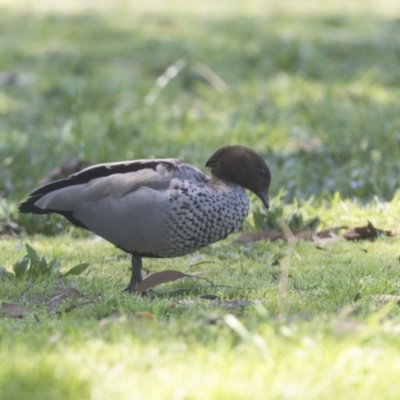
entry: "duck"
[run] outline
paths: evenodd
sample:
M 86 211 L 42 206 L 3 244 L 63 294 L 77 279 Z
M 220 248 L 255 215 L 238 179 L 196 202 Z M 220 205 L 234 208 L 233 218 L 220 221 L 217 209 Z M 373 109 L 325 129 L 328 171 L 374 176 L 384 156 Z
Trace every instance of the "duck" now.
M 206 175 L 196 167 L 178 159 L 145 159 L 99 164 L 84 169 L 64 179 L 51 182 L 32 191 L 27 200 L 19 204 L 20 213 L 43 214 L 56 213 L 61 215 L 74 225 L 96 234 L 131 256 L 131 277 L 125 292 L 135 293 L 142 280 L 142 258 L 167 258 L 183 256 L 223 239 L 236 230 L 244 223 L 249 211 L 249 200 L 245 189 L 249 190 L 259 197 L 265 207 L 269 209 L 269 189 L 271 181 L 271 173 L 267 163 L 259 153 L 248 147 L 239 145 L 221 147 L 209 159 L 204 166 L 210 170 L 211 176 Z

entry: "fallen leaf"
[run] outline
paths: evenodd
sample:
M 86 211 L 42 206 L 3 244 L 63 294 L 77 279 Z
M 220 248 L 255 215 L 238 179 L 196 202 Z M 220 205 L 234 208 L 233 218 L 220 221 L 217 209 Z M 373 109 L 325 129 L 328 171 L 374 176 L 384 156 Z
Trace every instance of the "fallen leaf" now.
M 183 273 L 179 271 L 173 270 L 165 270 L 160 272 L 152 274 L 145 279 L 138 285 L 137 289 L 137 293 L 142 293 L 151 288 L 160 284 L 165 283 L 171 282 L 187 277 L 196 277 L 191 275 Z
M 2 303 L 1 312 L 8 315 L 13 316 L 19 317 L 25 315 L 31 314 L 35 312 L 34 310 L 21 306 L 14 304 L 6 303 Z
M 367 225 L 363 227 L 357 227 L 352 229 L 344 234 L 343 237 L 347 240 L 351 241 L 360 240 L 365 240 L 367 239 L 372 240 L 382 235 L 383 236 L 391 237 L 395 236 L 394 230 L 386 231 L 379 229 L 375 228 L 373 224 L 369 220 Z
M 232 242 L 244 245 L 262 240 L 274 241 L 279 239 L 287 241 L 289 236 L 294 239 L 314 242 L 320 244 L 334 243 L 344 239 L 349 240 L 373 239 L 381 235 L 390 237 L 395 236 L 395 230 L 386 231 L 375 228 L 369 220 L 368 225 L 364 227 L 357 227 L 350 230 L 342 236 L 335 234 L 334 231 L 338 231 L 344 229 L 348 229 L 348 226 L 341 226 L 315 233 L 310 229 L 304 229 L 296 231 L 286 230 L 286 233 L 290 231 L 290 236 L 280 231 L 272 230 L 252 232 L 241 235 Z

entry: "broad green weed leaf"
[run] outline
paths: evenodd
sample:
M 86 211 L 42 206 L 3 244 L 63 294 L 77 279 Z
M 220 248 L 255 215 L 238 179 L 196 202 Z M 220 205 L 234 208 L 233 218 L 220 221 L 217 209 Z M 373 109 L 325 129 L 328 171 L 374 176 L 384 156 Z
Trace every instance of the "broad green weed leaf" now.
M 61 266 L 61 264 L 60 259 L 56 258 L 49 263 L 48 268 L 49 274 L 59 273 Z
M 31 267 L 34 265 L 39 263 L 40 259 L 37 253 L 29 244 L 25 243 L 26 251 L 27 249 L 28 256 L 31 261 Z
M 73 275 L 79 275 L 87 269 L 90 265 L 90 263 L 82 263 L 75 266 L 65 273 L 64 276 Z
M 47 262 L 45 257 L 40 258 L 42 259 L 38 258 L 34 263 L 31 258 L 31 263 L 27 274 L 33 277 L 37 277 L 46 275 L 50 274 L 47 266 Z
M 16 262 L 13 267 L 14 272 L 16 277 L 20 277 L 24 275 L 28 270 L 29 260 L 30 260 L 28 256 L 26 256 L 21 260 Z
M 40 274 L 48 274 L 49 272 L 47 261 L 45 257 L 43 256 L 40 261 L 38 265 L 38 270 Z

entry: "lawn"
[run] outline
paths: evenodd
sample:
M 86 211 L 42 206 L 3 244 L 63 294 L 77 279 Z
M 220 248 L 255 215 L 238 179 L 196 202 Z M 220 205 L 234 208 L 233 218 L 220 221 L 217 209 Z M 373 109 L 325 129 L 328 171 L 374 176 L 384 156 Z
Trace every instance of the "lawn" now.
M 0 0 L 0 263 L 0 298 L 3 306 L 0 315 L 0 399 L 341 399 L 398 399 L 400 366 L 400 101 L 400 5 L 393 1 L 259 1 L 255 0 L 188 3 L 179 0 L 137 2 L 107 1 L 32 2 L 27 0 Z M 177 157 L 192 163 L 205 171 L 204 163 L 217 148 L 229 144 L 245 144 L 262 153 L 272 170 L 271 208 L 267 213 L 254 195 L 249 216 L 241 231 L 218 243 L 181 259 L 144 259 L 145 274 L 171 269 L 198 276 L 156 286 L 153 296 L 133 296 L 121 292 L 129 280 L 129 258 L 111 245 L 71 226 L 60 217 L 18 215 L 17 204 L 45 179 L 56 179 L 94 163 L 140 158 Z M 6 277 L 26 254 L 25 242 L 48 260 L 60 259 L 62 275 Z M 245 240 L 245 235 L 262 229 L 278 233 L 283 220 L 293 232 L 314 232 L 314 241 Z M 342 234 L 370 222 L 387 233 L 373 240 L 345 241 Z M 82 274 L 65 276 L 66 271 L 82 263 L 91 263 Z M 322 230 L 330 231 L 330 239 L 315 236 Z

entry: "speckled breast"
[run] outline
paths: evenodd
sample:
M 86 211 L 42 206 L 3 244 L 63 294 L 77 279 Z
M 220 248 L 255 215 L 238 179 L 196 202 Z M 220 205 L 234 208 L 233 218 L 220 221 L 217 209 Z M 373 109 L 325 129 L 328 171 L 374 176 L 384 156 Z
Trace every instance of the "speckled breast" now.
M 177 180 L 172 182 L 169 192 L 169 208 L 166 212 L 165 228 L 168 233 L 168 245 L 157 252 L 159 257 L 174 257 L 183 255 L 194 251 L 224 238 L 242 225 L 249 211 L 249 201 L 245 190 L 239 185 L 220 182 L 216 185 L 197 183 L 193 185 L 185 180 Z

